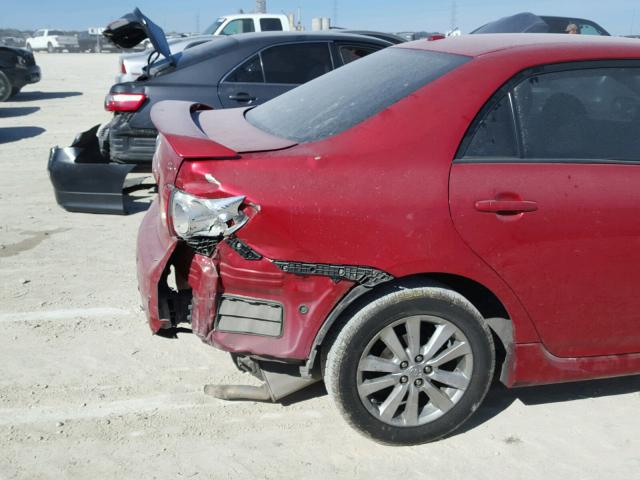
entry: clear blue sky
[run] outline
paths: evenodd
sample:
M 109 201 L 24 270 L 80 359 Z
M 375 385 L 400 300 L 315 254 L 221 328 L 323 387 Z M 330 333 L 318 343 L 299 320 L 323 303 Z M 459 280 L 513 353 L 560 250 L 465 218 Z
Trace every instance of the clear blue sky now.
M 168 31 L 195 31 L 198 14 L 200 29 L 204 28 L 220 15 L 235 13 L 241 8 L 251 12 L 256 2 L 249 0 L 8 0 L 1 0 L 0 28 L 36 29 L 45 27 L 77 30 L 103 25 L 138 6 L 146 14 Z M 424 30 L 431 31 L 445 31 L 451 26 L 452 0 L 335 0 L 267 0 L 268 11 L 274 13 L 294 11 L 301 6 L 303 22 L 308 28 L 312 17 L 321 16 L 333 17 L 334 3 L 338 6 L 338 25 L 353 28 L 372 29 L 384 31 Z M 613 34 L 640 33 L 640 2 L 636 0 L 527 0 L 523 1 L 507 0 L 456 0 L 456 24 L 465 32 L 499 17 L 523 11 L 549 15 L 573 16 L 591 19 L 599 23 Z

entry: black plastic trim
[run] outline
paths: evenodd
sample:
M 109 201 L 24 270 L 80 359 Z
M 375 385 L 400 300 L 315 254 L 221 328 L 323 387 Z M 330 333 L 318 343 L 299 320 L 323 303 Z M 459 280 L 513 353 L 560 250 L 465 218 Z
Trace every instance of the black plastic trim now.
M 244 259 L 254 261 L 260 260 L 264 257 L 249 246 L 241 240 L 236 237 L 228 237 L 225 242 Z
M 341 280 L 346 280 L 351 281 L 366 287 L 372 287 L 377 285 L 394 279 L 393 276 L 381 270 L 375 268 L 363 266 L 342 265 L 281 261 L 275 260 L 273 263 L 284 272 L 304 276 L 314 275 L 321 276 L 326 276 L 337 282 Z

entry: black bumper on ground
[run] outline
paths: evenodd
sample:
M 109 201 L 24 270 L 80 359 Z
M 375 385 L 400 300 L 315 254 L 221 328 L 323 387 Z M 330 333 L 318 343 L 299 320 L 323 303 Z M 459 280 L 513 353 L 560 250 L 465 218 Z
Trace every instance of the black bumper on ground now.
M 125 183 L 127 175 L 136 169 L 136 165 L 113 163 L 103 157 L 100 153 L 96 134 L 99 126 L 95 126 L 89 130 L 78 135 L 70 147 L 55 147 L 51 149 L 48 164 L 48 170 L 58 204 L 69 211 L 76 212 L 112 214 L 126 214 L 125 199 L 127 193 L 136 188 Z

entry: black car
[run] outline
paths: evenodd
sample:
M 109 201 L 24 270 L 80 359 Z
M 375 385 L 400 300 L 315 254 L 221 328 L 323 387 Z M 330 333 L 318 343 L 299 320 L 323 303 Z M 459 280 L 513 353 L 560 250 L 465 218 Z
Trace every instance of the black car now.
M 129 48 L 148 36 L 157 52 L 160 59 L 147 66 L 143 75 L 137 81 L 113 85 L 105 101 L 105 109 L 115 112 L 112 121 L 101 127 L 97 126 L 79 135 L 70 149 L 53 148 L 48 164 L 58 203 L 68 210 L 101 213 L 123 213 L 123 185 L 126 175 L 133 171 L 148 171 L 151 165 L 157 133 L 151 121 L 150 112 L 153 105 L 161 100 L 181 100 L 205 104 L 215 109 L 255 106 L 343 65 L 391 45 L 388 41 L 369 36 L 331 32 L 304 33 L 284 32 L 250 33 L 221 37 L 172 55 L 162 30 L 137 11 L 111 24 L 104 33 L 122 48 Z
M 40 68 L 36 65 L 34 57 L 32 53 L 24 49 L 11 47 L 0 46 L 0 102 L 5 101 L 14 96 L 27 84 L 40 82 L 41 74 Z
M 585 35 L 592 35 L 607 36 L 611 35 L 605 29 L 595 22 L 589 20 L 573 17 L 544 16 L 540 16 L 527 12 L 523 12 L 510 16 L 504 17 L 484 25 L 471 32 L 471 34 L 498 33 L 565 33 L 568 26 L 572 24 L 577 26 L 577 33 Z

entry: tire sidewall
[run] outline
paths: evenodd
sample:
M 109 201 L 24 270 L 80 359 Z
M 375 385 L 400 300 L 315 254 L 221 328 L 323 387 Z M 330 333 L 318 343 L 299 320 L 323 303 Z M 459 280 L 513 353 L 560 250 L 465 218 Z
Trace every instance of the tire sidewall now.
M 421 296 L 401 295 L 395 301 L 385 302 L 378 308 L 374 308 L 368 311 L 366 307 L 353 318 L 360 323 L 350 336 L 349 347 L 345 349 L 342 358 L 333 360 L 338 362 L 337 392 L 333 392 L 338 398 L 344 413 L 353 426 L 379 441 L 391 444 L 408 444 L 423 443 L 443 437 L 461 425 L 477 408 L 484 397 L 492 379 L 495 359 L 491 334 L 477 311 L 438 296 Z M 357 389 L 357 367 L 364 350 L 373 337 L 385 327 L 401 319 L 413 315 L 430 315 L 446 319 L 462 331 L 469 341 L 473 356 L 473 366 L 471 380 L 465 394 L 452 409 L 437 419 L 424 425 L 415 427 L 394 427 L 375 418 L 361 402 Z
M 3 88 L 1 91 L 5 93 L 0 96 L 0 102 L 3 102 L 11 98 L 12 94 L 12 88 L 11 83 L 8 77 L 0 69 L 0 84 L 2 84 Z

